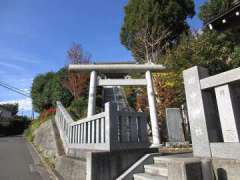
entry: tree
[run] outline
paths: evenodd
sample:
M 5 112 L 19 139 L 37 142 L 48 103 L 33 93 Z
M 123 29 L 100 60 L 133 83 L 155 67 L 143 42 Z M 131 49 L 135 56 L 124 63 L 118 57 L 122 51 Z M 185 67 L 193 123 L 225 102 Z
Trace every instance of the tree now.
M 39 112 L 41 112 L 45 107 L 45 105 L 44 100 L 42 95 L 46 82 L 46 80 L 45 75 L 41 74 L 39 75 L 34 78 L 31 90 L 31 93 L 32 103 L 34 111 Z
M 194 4 L 193 0 L 184 0 L 180 1 L 174 0 L 130 0 L 125 8 L 125 14 L 124 23 L 121 30 L 121 42 L 127 49 L 131 51 L 136 60 L 140 62 L 156 62 L 159 57 L 164 54 L 166 50 L 178 41 L 180 34 L 187 31 L 189 28 L 186 22 L 186 19 L 193 16 L 195 14 L 194 9 Z
M 33 81 L 31 92 L 32 101 L 33 107 L 35 111 L 40 113 L 45 110 L 47 110 L 50 108 L 54 108 L 56 105 L 56 101 L 60 101 L 66 106 L 68 106 L 72 100 L 73 99 L 70 93 L 67 89 L 63 87 L 61 83 L 62 77 L 66 73 L 66 69 L 62 69 L 57 72 L 58 73 L 50 72 L 49 72 L 45 74 L 41 74 L 35 77 Z
M 16 116 L 18 112 L 19 105 L 17 103 L 15 104 L 1 104 L 0 107 L 10 112 L 12 116 Z
M 75 99 L 77 99 L 81 98 L 81 97 L 86 90 L 86 88 L 88 84 L 89 75 L 83 73 L 75 72 L 70 72 L 68 71 L 65 75 L 63 82 L 63 86 L 65 87 L 71 92 Z M 74 43 L 71 48 L 67 51 L 68 57 L 70 64 L 88 64 L 90 61 L 90 55 L 89 55 L 85 52 L 84 51 L 79 44 L 76 44 Z
M 164 57 L 164 61 L 165 65 L 172 69 L 173 69 L 177 72 L 181 72 L 186 69 L 196 65 L 200 65 L 209 69 L 210 74 L 216 74 L 231 69 L 232 67 L 231 63 L 232 61 L 231 55 L 234 51 L 234 47 L 236 46 L 229 37 L 224 34 L 213 31 L 208 30 L 201 34 L 192 34 L 188 36 L 183 36 L 179 45 L 171 51 Z
M 158 119 L 162 125 L 165 120 L 165 109 L 168 108 L 172 108 L 179 107 L 183 104 L 184 100 L 184 91 L 181 77 L 179 73 L 175 72 L 168 72 L 164 73 L 157 73 L 153 74 L 154 84 L 156 97 L 156 101 L 158 114 Z
M 236 68 L 240 67 L 240 46 L 236 46 L 234 49 L 234 51 L 231 55 L 231 57 L 232 61 L 230 62 L 232 67 L 235 68 Z
M 87 100 L 88 94 L 87 96 L 89 81 L 89 75 L 81 72 L 73 72 L 67 71 L 64 76 L 63 79 L 62 83 L 64 87 L 65 87 L 70 91 L 74 98 L 69 107 L 68 106 L 68 110 L 75 121 L 86 116 L 87 108 Z M 67 54 L 69 61 L 70 64 L 88 64 L 90 61 L 90 55 L 83 50 L 80 44 L 73 43 L 72 47 L 67 51 Z
M 157 103 L 158 117 L 162 125 L 165 119 L 165 107 L 180 107 L 180 105 L 185 103 L 184 85 L 183 82 L 182 71 L 186 69 L 197 65 L 202 66 L 209 69 L 210 75 L 217 74 L 233 68 L 235 67 L 239 67 L 240 63 L 240 54 L 239 47 L 236 46 L 229 37 L 224 34 L 221 34 L 214 31 L 206 31 L 202 34 L 191 33 L 187 36 L 183 35 L 180 40 L 179 44 L 170 50 L 162 57 L 160 61 L 163 62 L 166 67 L 172 71 L 165 73 L 157 73 L 153 74 L 154 85 L 155 89 Z
M 203 20 L 204 23 L 206 23 L 211 19 L 223 12 L 231 7 L 234 0 L 208 0 L 207 2 L 200 7 L 200 11 L 199 16 L 201 20 Z

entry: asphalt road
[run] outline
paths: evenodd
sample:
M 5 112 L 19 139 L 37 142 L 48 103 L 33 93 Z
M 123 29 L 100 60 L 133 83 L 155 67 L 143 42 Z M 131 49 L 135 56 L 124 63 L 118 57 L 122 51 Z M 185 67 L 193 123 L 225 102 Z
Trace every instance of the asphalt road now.
M 28 144 L 22 136 L 13 136 L 9 137 L 0 137 L 0 180 L 42 180 L 49 179 L 48 177 L 44 178 L 44 173 L 46 176 L 46 171 L 42 166 L 40 162 L 39 158 L 36 153 L 32 148 L 30 144 Z

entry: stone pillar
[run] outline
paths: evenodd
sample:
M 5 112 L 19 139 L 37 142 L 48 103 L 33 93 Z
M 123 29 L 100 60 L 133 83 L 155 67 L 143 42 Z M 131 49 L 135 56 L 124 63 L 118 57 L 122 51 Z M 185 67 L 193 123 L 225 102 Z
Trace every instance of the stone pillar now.
M 215 88 L 216 98 L 217 98 L 217 102 L 220 118 L 221 125 L 222 129 L 223 139 L 224 137 L 224 142 L 240 142 L 239 139 L 239 135 L 237 125 L 238 125 L 237 112 L 234 106 L 234 98 L 233 100 L 234 95 L 232 90 L 230 86 L 229 85 L 225 85 L 223 86 L 222 86 Z
M 158 125 L 157 114 L 156 107 L 155 96 L 154 92 L 152 79 L 150 70 L 146 72 L 147 90 L 148 97 L 149 109 L 151 122 L 152 130 L 153 142 L 153 146 L 159 146 L 160 144 L 159 126 Z
M 195 66 L 195 67 L 188 69 L 183 72 L 185 91 L 186 96 L 189 119 L 191 133 L 193 150 L 194 156 L 205 157 L 211 157 L 210 142 L 208 134 L 209 133 L 207 127 L 207 117 L 205 109 L 204 102 L 208 99 L 204 95 L 202 91 L 201 92 L 200 79 L 201 79 L 208 76 L 208 74 L 207 69 Z M 210 108 L 212 107 L 207 107 Z
M 97 75 L 96 71 L 92 71 L 90 77 L 89 95 L 88 102 L 88 113 L 87 115 L 88 117 L 91 116 L 95 114 L 96 104 L 96 95 L 97 79 Z

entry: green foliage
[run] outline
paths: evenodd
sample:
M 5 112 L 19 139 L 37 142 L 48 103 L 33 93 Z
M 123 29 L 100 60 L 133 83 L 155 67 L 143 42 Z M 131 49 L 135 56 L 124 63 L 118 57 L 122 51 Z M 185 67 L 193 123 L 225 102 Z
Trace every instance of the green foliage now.
M 174 0 L 130 0 L 125 8 L 125 16 L 124 23 L 121 30 L 121 42 L 127 49 L 131 51 L 136 60 L 141 62 L 145 62 L 149 60 L 153 61 L 161 55 L 167 48 L 176 43 L 180 35 L 184 32 L 189 28 L 186 22 L 186 17 L 191 17 L 195 14 L 194 9 L 194 0 L 184 0 L 180 1 Z
M 127 99 L 129 106 L 133 108 L 134 109 L 136 109 L 136 102 L 137 96 L 137 92 L 138 88 L 137 90 L 136 87 L 131 86 L 127 86 L 125 87 L 124 88 L 124 89 Z
M 16 116 L 18 112 L 18 106 L 19 108 L 18 104 L 1 104 L 0 107 L 10 112 L 11 112 L 12 116 Z
M 222 12 L 223 12 L 229 8 L 230 8 L 234 0 L 208 0 L 205 4 L 200 7 L 200 11 L 199 15 L 200 19 L 204 21 L 205 23 L 209 21 L 211 19 L 218 15 Z
M 36 120 L 32 121 L 28 128 L 24 131 L 24 135 L 29 142 L 32 142 L 34 138 L 34 131 L 38 128 L 39 128 L 41 124 L 40 121 L 41 120 Z
M 13 135 L 19 135 L 23 133 L 26 128 L 27 130 L 27 128 L 31 121 L 26 117 L 16 116 L 15 117 L 9 118 L 7 118 L 1 119 L 0 124 L 0 135 L 8 136 Z
M 212 31 L 207 31 L 200 35 L 183 36 L 180 44 L 173 50 L 166 55 L 163 60 L 168 67 L 173 69 L 178 72 L 182 71 L 193 66 L 198 65 L 208 68 L 210 72 L 210 74 L 214 74 L 222 72 L 232 68 L 229 58 L 234 49 L 235 44 L 224 34 L 220 34 L 216 32 Z
M 200 35 L 194 35 L 182 36 L 181 40 L 178 46 L 177 46 L 167 53 L 161 60 L 167 67 L 173 70 L 173 74 L 167 74 L 167 76 L 161 75 L 160 74 L 160 78 L 156 79 L 155 84 L 159 85 L 157 88 L 159 92 L 158 93 L 157 98 L 159 98 L 161 102 L 161 106 L 168 107 L 174 106 L 178 106 L 186 101 L 185 100 L 184 89 L 183 84 L 182 71 L 188 68 L 195 66 L 201 66 L 206 67 L 209 71 L 210 75 L 212 75 L 223 72 L 232 68 L 239 67 L 240 63 L 240 50 L 239 46 L 236 46 L 236 42 L 233 42 L 231 37 L 225 34 L 219 33 L 212 31 L 206 31 Z M 163 114 L 163 111 L 159 114 Z
M 68 108 L 68 112 L 72 115 L 71 116 L 74 120 L 78 120 L 84 117 L 86 117 L 87 113 L 87 109 L 86 108 L 88 103 L 87 98 L 83 97 L 78 98 L 80 99 L 73 100 Z
M 232 59 L 230 63 L 232 64 L 230 65 L 234 68 L 236 68 L 240 67 L 240 46 L 238 46 L 234 48 L 234 51 L 231 56 Z
M 62 69 L 56 73 L 50 72 L 49 72 L 45 74 L 38 75 L 34 80 L 32 85 L 31 94 L 33 107 L 36 112 L 41 112 L 50 108 L 55 107 L 56 103 L 56 101 L 61 101 L 65 106 L 69 105 L 73 97 L 67 89 L 63 87 L 61 83 L 62 77 L 66 70 Z

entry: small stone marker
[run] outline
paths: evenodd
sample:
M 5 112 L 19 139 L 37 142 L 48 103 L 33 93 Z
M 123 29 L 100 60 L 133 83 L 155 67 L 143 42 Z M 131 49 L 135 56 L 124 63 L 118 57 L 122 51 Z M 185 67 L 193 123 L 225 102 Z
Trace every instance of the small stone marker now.
M 167 108 L 166 111 L 166 118 L 167 124 L 168 136 L 169 142 L 185 142 L 184 132 L 183 129 L 182 124 L 183 122 L 180 109 L 178 108 Z

